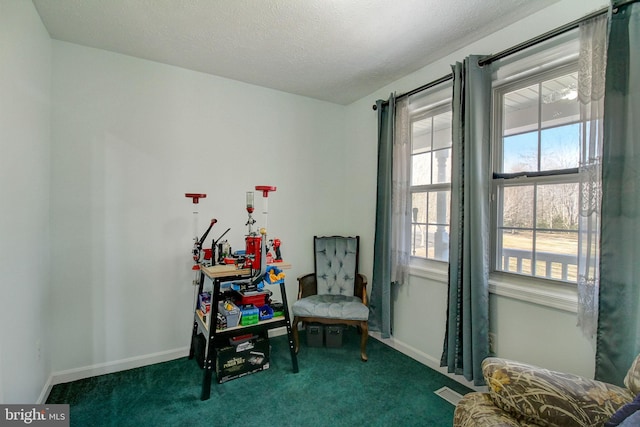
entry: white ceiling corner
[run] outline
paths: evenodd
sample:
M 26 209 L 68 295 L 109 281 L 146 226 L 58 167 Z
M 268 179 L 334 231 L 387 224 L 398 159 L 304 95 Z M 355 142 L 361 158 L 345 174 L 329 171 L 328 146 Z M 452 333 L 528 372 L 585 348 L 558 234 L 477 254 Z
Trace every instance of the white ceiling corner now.
M 291 93 L 345 105 L 357 100 L 394 81 L 423 67 L 445 55 L 551 4 L 559 0 L 210 0 L 32 0 L 51 38 L 177 66 Z

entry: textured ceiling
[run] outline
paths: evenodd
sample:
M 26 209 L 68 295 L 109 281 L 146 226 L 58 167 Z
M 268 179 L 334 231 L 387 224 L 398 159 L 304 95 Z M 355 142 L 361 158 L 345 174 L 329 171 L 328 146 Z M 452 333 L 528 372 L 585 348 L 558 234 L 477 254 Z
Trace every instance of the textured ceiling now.
M 447 54 L 551 4 L 559 0 L 167 0 L 32 0 L 52 38 L 129 55 L 340 104 L 349 104 L 400 78 L 417 70 Z

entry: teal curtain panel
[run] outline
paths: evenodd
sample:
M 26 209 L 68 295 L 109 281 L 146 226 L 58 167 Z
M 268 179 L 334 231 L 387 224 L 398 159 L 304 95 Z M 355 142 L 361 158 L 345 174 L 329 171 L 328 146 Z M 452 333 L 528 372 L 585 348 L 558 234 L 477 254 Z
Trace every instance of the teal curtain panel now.
M 626 2 L 620 6 L 614 2 L 613 6 L 614 12 L 611 16 L 606 76 L 602 181 L 603 185 L 600 284 L 596 361 L 596 378 L 613 384 L 622 385 L 626 371 L 640 350 L 640 179 L 639 173 L 640 156 L 640 2 Z
M 378 122 L 378 167 L 377 190 L 376 219 L 374 243 L 374 260 L 371 295 L 369 303 L 370 311 L 369 325 L 371 330 L 380 332 L 383 338 L 389 338 L 391 334 L 391 242 L 392 196 L 392 172 L 395 111 L 395 97 L 392 93 L 387 103 L 381 100 L 377 100 Z
M 484 384 L 480 363 L 488 354 L 488 298 L 488 281 L 490 246 L 489 199 L 490 193 L 489 170 L 491 91 L 491 71 L 489 66 L 482 67 L 478 65 L 479 56 L 470 56 L 461 63 L 453 64 L 452 147 L 452 175 L 451 220 L 449 271 L 449 289 L 446 328 L 441 365 L 447 367 L 450 373 L 460 374 L 477 385 Z

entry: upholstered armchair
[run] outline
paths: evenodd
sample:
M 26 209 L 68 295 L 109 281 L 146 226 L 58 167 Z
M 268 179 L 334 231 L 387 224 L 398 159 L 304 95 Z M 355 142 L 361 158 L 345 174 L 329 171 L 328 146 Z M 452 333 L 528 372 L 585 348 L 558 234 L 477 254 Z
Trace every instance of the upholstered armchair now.
M 489 389 L 487 393 L 473 392 L 464 396 L 457 406 L 454 415 L 454 427 L 489 426 L 579 426 L 583 427 L 640 425 L 640 375 L 640 356 L 637 357 L 624 379 L 625 388 L 571 374 L 557 372 L 514 361 L 498 358 L 488 358 L 483 361 L 482 368 L 484 377 Z
M 368 323 L 369 311 L 366 292 L 367 278 L 358 272 L 359 237 L 343 237 L 339 236 L 323 237 L 314 238 L 314 262 L 315 272 L 298 277 L 299 288 L 297 301 L 292 305 L 293 319 L 292 328 L 295 352 L 299 352 L 299 341 L 298 324 L 302 322 L 307 323 L 338 324 L 353 325 L 359 328 L 361 335 L 361 360 L 367 361 L 366 347 L 368 336 Z

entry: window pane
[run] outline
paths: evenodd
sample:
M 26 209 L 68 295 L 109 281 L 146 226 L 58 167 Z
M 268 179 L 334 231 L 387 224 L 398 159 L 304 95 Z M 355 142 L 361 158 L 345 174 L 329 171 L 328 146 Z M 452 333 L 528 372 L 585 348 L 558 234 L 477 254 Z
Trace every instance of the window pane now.
M 542 118 L 541 122 L 542 128 L 547 128 L 580 121 L 580 115 L 577 88 L 577 72 L 551 79 L 541 83 L 542 91 Z
M 428 194 L 428 204 L 429 208 L 428 217 L 428 223 L 434 225 L 436 224 L 441 225 L 449 225 L 450 196 L 451 191 L 447 190 L 446 191 L 430 192 Z
M 503 271 L 532 275 L 532 261 L 533 231 L 501 230 L 502 248 L 499 248 L 498 255 L 498 259 L 500 264 L 498 268 Z
M 431 116 L 423 119 L 412 122 L 412 154 L 423 153 L 432 149 L 432 123 Z
M 412 256 L 427 258 L 427 226 L 423 224 L 414 224 L 412 228 Z
M 576 168 L 579 166 L 580 146 L 580 124 L 576 123 L 575 124 L 567 125 L 544 130 L 541 133 L 541 170 L 554 170 L 572 168 Z
M 451 180 L 451 149 L 442 149 L 444 150 L 433 151 L 433 174 L 432 183 L 449 183 Z
M 430 225 L 428 228 L 428 258 L 444 261 L 448 261 L 449 251 L 449 226 L 438 226 Z
M 420 192 L 418 193 L 412 193 L 412 222 L 427 223 L 427 192 Z
M 429 192 L 428 199 L 429 210 L 428 215 L 429 230 L 430 258 L 446 261 L 448 261 L 449 241 L 449 224 L 450 218 L 449 214 L 450 206 L 450 191 Z
M 426 250 L 427 246 L 427 228 L 426 224 L 427 220 L 427 192 L 412 193 L 412 234 L 411 238 L 412 252 L 413 256 L 423 257 L 427 256 Z
M 537 84 L 507 93 L 503 96 L 503 137 L 520 133 L 530 132 L 538 129 L 538 122 L 539 90 Z
M 516 187 L 505 187 L 503 190 L 503 199 L 502 224 L 498 227 L 532 228 L 533 224 L 533 186 L 518 186 Z
M 412 194 L 412 255 L 434 259 L 448 261 L 449 245 L 450 196 L 452 191 L 445 190 L 443 191 L 437 191 L 417 192 Z
M 412 156 L 411 184 L 412 186 L 419 185 L 426 185 L 431 184 L 431 152 L 420 154 Z
M 503 143 L 503 168 L 502 172 L 509 173 L 528 171 L 538 171 L 538 136 L 537 132 L 532 132 L 504 138 Z
M 451 146 L 452 129 L 451 128 L 452 114 L 450 110 L 441 114 L 437 115 L 433 117 L 433 126 L 434 130 L 433 137 L 433 149 L 436 150 L 449 147 Z
M 578 232 L 557 232 L 538 232 L 536 236 L 536 265 L 535 276 L 558 280 L 577 282 L 577 276 Z
M 578 226 L 579 204 L 578 200 L 579 192 L 579 183 L 570 183 L 568 184 L 538 185 L 537 196 L 537 205 L 536 220 L 537 228 L 543 229 L 577 230 Z

